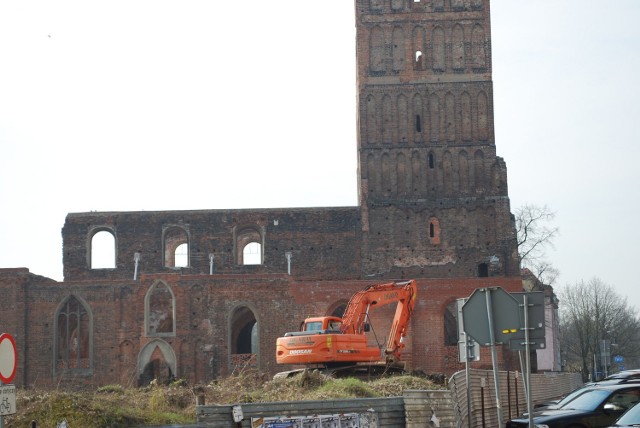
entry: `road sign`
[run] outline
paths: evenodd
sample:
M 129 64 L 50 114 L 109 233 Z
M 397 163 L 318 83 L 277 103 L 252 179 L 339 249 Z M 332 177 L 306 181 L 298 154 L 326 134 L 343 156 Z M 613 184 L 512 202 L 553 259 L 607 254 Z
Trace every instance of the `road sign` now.
M 624 362 L 624 360 L 623 356 L 617 355 L 613 357 L 613 361 L 616 363 L 620 363 Z
M 17 366 L 17 354 L 15 341 L 11 335 L 7 333 L 2 333 L 0 336 L 0 381 L 3 383 L 11 383 L 15 375 Z
M 518 301 L 502 288 L 498 287 L 492 288 L 484 288 L 476 289 L 473 294 L 469 297 L 462 307 L 464 327 L 464 331 L 483 346 L 487 346 L 491 345 L 488 310 L 487 311 L 486 293 L 490 293 L 491 305 L 493 309 L 493 335 L 496 344 L 503 344 L 508 342 L 512 336 L 520 330 L 522 316 Z
M 2 385 L 0 388 L 0 417 L 7 415 L 16 414 L 16 390 L 15 385 Z
M 530 349 L 545 349 L 546 345 L 545 334 L 546 330 L 545 325 L 544 292 L 533 292 L 521 293 L 509 293 L 518 301 L 520 305 L 524 305 L 524 297 L 526 294 L 528 302 L 529 340 Z M 521 330 L 510 338 L 509 344 L 510 350 L 525 350 L 526 346 L 525 341 L 524 322 Z M 525 308 L 520 306 L 520 311 L 522 314 Z

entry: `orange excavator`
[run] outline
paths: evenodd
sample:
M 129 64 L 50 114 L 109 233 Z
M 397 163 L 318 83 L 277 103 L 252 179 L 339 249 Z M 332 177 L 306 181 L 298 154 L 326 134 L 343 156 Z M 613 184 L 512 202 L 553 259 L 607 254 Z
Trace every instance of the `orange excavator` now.
M 343 318 L 331 316 L 307 318 L 303 323 L 300 331 L 287 333 L 276 341 L 276 360 L 278 364 L 302 365 L 329 368 L 352 366 L 361 363 L 390 366 L 399 362 L 411 316 L 415 305 L 417 286 L 415 280 L 396 282 L 370 286 L 352 296 L 345 310 Z M 370 330 L 369 312 L 373 309 L 396 302 L 396 310 L 385 346 L 369 346 L 366 333 Z

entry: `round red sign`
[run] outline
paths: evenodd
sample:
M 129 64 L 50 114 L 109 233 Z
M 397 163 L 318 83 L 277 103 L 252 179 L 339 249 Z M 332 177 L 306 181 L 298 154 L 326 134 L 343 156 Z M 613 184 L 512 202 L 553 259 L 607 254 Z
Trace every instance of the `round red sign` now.
M 10 383 L 13 379 L 15 375 L 17 367 L 17 354 L 15 341 L 11 335 L 7 333 L 2 333 L 0 336 L 0 380 L 4 383 Z

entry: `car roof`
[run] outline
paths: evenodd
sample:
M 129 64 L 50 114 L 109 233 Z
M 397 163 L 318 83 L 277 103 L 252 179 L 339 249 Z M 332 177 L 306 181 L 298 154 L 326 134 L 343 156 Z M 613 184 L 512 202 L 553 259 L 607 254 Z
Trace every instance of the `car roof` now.
M 613 379 L 618 379 L 627 377 L 640 376 L 640 369 L 629 369 L 631 370 L 627 370 L 621 371 L 617 373 L 612 374 L 606 377 L 604 380 Z

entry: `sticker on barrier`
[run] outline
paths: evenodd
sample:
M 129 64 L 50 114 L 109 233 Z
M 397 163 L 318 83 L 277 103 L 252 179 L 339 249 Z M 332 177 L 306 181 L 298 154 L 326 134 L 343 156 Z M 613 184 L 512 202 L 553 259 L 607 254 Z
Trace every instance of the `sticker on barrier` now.
M 254 428 L 366 428 L 374 428 L 369 419 L 368 415 L 360 415 L 353 412 L 348 414 L 319 415 L 313 416 L 305 416 L 291 417 L 287 416 L 275 417 L 255 417 L 251 418 L 251 427 Z

